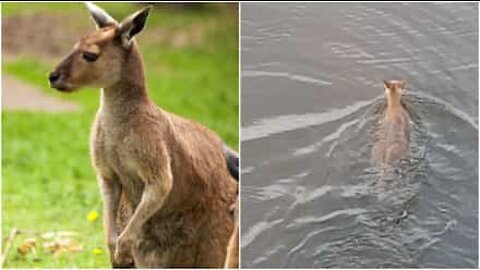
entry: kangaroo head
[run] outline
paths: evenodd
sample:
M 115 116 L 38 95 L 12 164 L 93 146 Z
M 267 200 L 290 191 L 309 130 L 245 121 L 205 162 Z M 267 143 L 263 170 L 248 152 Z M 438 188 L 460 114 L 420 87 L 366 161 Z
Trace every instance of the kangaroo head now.
M 399 80 L 388 80 L 390 81 L 384 80 L 384 86 L 386 94 L 389 95 L 402 94 L 405 89 L 406 85 L 407 84 L 403 81 Z
M 151 7 L 149 6 L 139 11 L 134 13 L 119 23 L 101 8 L 91 3 L 87 3 L 87 7 L 93 19 L 97 26 L 96 30 L 80 39 L 74 46 L 72 51 L 67 55 L 49 75 L 50 86 L 60 91 L 70 92 L 86 86 L 102 88 L 112 86 L 120 80 L 122 68 L 128 57 L 133 42 L 133 37 L 143 29 Z

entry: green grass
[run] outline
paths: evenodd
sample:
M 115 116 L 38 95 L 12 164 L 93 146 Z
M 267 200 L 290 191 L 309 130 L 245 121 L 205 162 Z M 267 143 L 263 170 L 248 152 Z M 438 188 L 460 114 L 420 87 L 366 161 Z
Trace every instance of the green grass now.
M 77 113 L 3 112 L 2 117 L 2 233 L 4 237 L 14 228 L 36 232 L 63 231 L 74 231 L 80 234 L 76 240 L 84 247 L 79 253 L 66 253 L 57 257 L 41 251 L 37 256 L 40 260 L 33 260 L 34 255 L 18 256 L 16 249 L 30 234 L 17 236 L 7 259 L 6 268 L 28 268 L 32 267 L 49 268 L 105 268 L 109 266 L 101 219 L 90 222 L 85 218 L 92 209 L 101 213 L 102 204 L 94 172 L 90 164 L 88 152 L 88 139 L 90 126 L 98 105 L 99 89 L 88 89 L 68 95 L 56 92 L 48 87 L 45 75 L 53 68 L 51 63 L 44 62 L 34 55 L 24 55 L 2 63 L 2 71 L 39 87 L 47 93 L 80 104 L 84 110 Z M 145 58 L 149 93 L 155 102 L 164 109 L 195 120 L 212 129 L 234 148 L 238 148 L 238 34 L 236 14 L 219 11 L 211 6 L 199 11 L 172 11 L 160 9 L 153 12 L 144 33 L 146 37 L 139 37 L 139 44 Z M 205 41 L 198 44 L 190 44 L 176 48 L 166 43 L 157 43 L 148 39 L 147 32 L 160 30 L 173 33 L 205 21 L 210 21 L 218 25 L 205 32 Z M 23 3 L 3 3 L 1 12 L 4 17 L 35 12 L 85 14 L 85 19 L 89 24 L 84 7 L 80 4 Z M 133 5 L 104 3 L 102 7 L 112 12 L 115 17 L 120 18 L 139 7 Z M 104 252 L 97 256 L 91 251 L 95 248 L 101 248 Z
M 86 115 L 78 114 L 60 115 L 36 113 L 7 113 L 2 116 L 3 131 L 2 186 L 2 230 L 4 237 L 13 228 L 36 232 L 73 231 L 80 233 L 79 243 L 84 245 L 84 251 L 56 258 L 50 255 L 40 256 L 41 261 L 35 262 L 30 257 L 17 259 L 15 250 L 11 250 L 5 267 L 107 267 L 106 247 L 103 238 L 101 218 L 90 224 L 86 217 L 90 210 L 95 210 L 101 212 L 102 206 L 94 174 L 89 165 L 88 150 L 88 132 L 83 132 L 88 127 L 90 121 Z M 102 248 L 105 252 L 101 255 L 93 255 L 91 251 L 95 248 Z M 16 238 L 15 244 L 19 245 L 24 238 L 33 237 L 30 234 Z

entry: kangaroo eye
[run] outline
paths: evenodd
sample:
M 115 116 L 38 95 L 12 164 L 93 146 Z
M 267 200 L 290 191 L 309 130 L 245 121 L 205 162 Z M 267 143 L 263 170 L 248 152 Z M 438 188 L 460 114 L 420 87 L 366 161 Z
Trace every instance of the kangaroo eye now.
M 100 55 L 90 52 L 87 51 L 83 52 L 83 57 L 86 61 L 91 62 L 93 62 L 97 60 L 99 56 Z

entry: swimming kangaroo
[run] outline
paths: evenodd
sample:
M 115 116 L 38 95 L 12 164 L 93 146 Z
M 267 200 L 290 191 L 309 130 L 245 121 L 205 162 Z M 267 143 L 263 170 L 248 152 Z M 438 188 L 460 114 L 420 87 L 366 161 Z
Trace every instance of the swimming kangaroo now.
M 230 168 L 236 154 L 225 148 L 219 136 L 199 124 L 167 112 L 155 105 L 147 95 L 143 60 L 133 37 L 143 29 L 151 7 L 146 7 L 118 23 L 102 9 L 90 3 L 87 6 L 97 26 L 97 30 L 83 37 L 74 47 L 72 51 L 49 76 L 50 86 L 64 92 L 71 92 L 87 86 L 101 88 L 100 105 L 91 130 L 91 158 L 98 177 L 104 203 L 104 223 L 112 266 L 119 267 L 161 268 L 166 267 L 224 267 L 228 243 L 234 231 L 235 218 L 230 209 L 235 202 L 238 185 L 228 170 L 238 173 L 238 168 Z
M 384 81 L 384 85 L 387 102 L 384 112 L 378 123 L 378 128 L 374 145 L 372 151 L 372 155 L 373 163 L 378 166 L 383 167 L 386 165 L 395 165 L 398 161 L 407 156 L 409 148 L 410 130 L 410 118 L 401 101 L 401 95 L 405 88 L 405 82 L 401 81 L 392 80 L 390 81 Z

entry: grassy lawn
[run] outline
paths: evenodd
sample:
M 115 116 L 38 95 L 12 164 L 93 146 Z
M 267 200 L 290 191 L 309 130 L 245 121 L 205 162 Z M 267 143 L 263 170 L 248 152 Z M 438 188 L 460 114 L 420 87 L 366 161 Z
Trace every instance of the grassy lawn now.
M 44 91 L 63 99 L 76 102 L 84 109 L 78 113 L 2 112 L 2 232 L 4 239 L 14 227 L 27 232 L 16 237 L 4 267 L 9 268 L 58 268 L 105 268 L 109 266 L 101 219 L 102 205 L 96 180 L 88 155 L 88 144 L 89 128 L 98 104 L 99 94 L 98 89 L 89 89 L 69 95 L 58 93 L 47 87 L 46 75 L 53 67 L 54 61 L 46 61 L 34 54 L 25 53 L 2 62 L 2 72 L 16 77 L 39 87 Z M 231 9 L 207 7 L 200 10 L 180 10 L 156 8 L 149 19 L 145 31 L 138 39 L 146 64 L 149 92 L 157 104 L 167 110 L 195 120 L 214 130 L 232 147 L 238 148 L 238 41 L 237 14 Z M 39 13 L 48 16 L 58 13 L 74 16 L 91 24 L 82 4 L 72 3 L 53 4 L 49 3 L 2 3 L 2 17 L 6 18 L 20 14 Z M 42 242 L 38 242 L 35 251 L 22 256 L 17 250 L 27 238 L 35 237 L 40 241 L 36 233 L 71 231 L 77 233 L 72 239 L 80 246 L 80 251 L 54 254 L 41 247 Z M 186 28 L 194 31 L 197 27 L 205 27 L 201 41 L 174 45 L 166 41 L 171 35 Z M 138 8 L 137 4 L 99 4 L 119 19 Z M 94 210 L 101 216 L 87 220 L 87 215 Z M 165 39 L 155 39 L 156 31 L 164 33 Z

